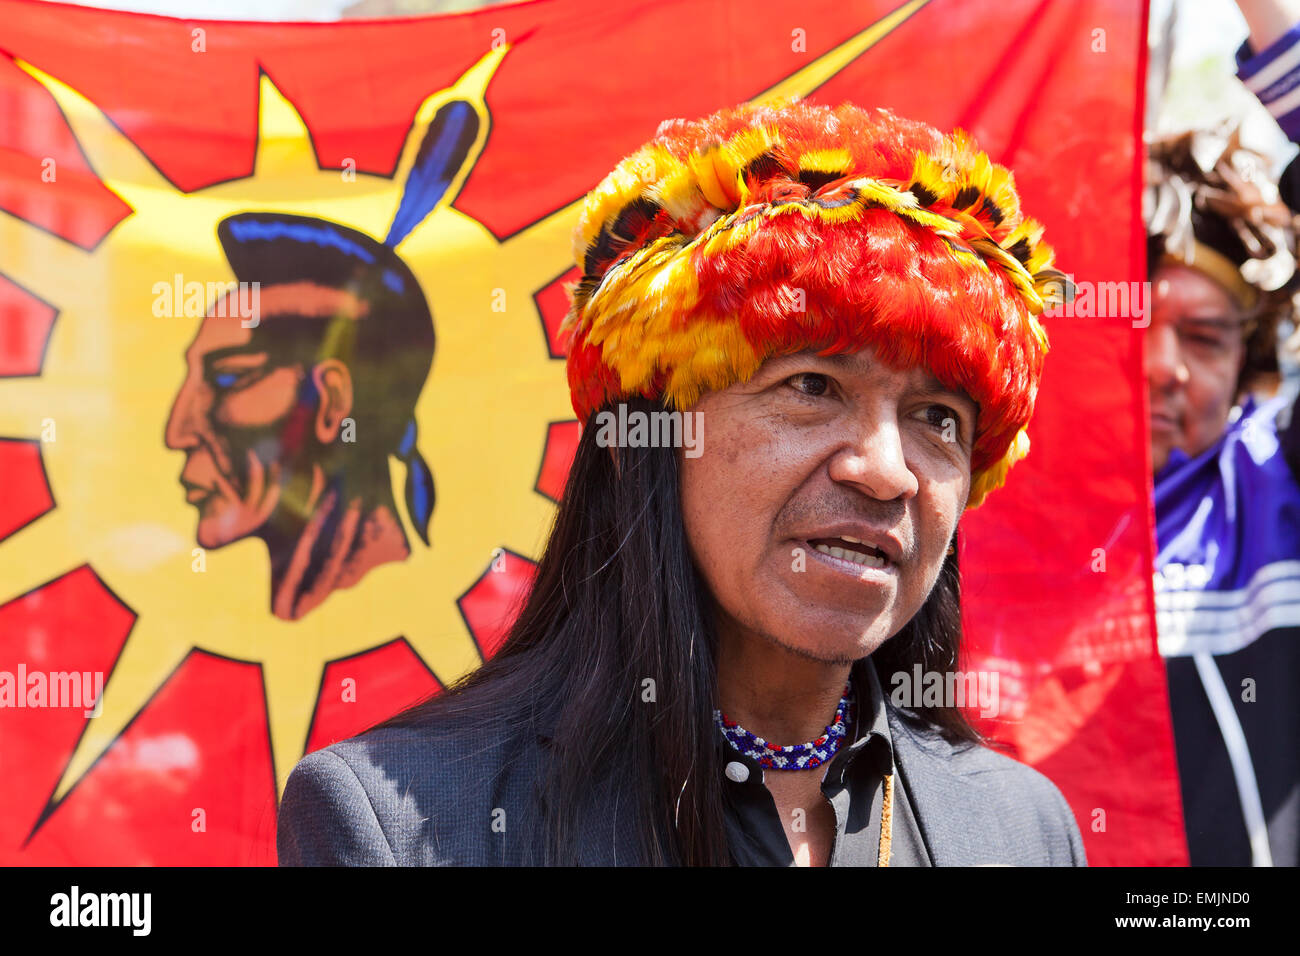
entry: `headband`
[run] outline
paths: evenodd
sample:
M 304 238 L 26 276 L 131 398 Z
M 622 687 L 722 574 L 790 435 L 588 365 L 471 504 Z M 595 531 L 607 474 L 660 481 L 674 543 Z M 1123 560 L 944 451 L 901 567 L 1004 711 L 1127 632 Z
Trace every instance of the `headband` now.
M 1184 265 L 1202 272 L 1225 290 L 1243 313 L 1251 313 L 1260 298 L 1259 290 L 1244 279 L 1239 267 L 1220 252 L 1193 238 L 1186 246 L 1186 257 L 1167 251 L 1161 256 L 1161 263 Z
M 872 348 L 885 365 L 900 370 L 922 365 L 947 387 L 965 391 L 978 405 L 968 507 L 976 507 L 1029 449 L 1027 432 L 1048 342 L 1037 315 L 1068 297 L 1071 285 L 1052 265 L 1053 254 L 1038 223 L 1022 216 L 1011 171 L 990 161 L 961 129 L 949 135 L 881 109 L 869 111 L 847 103 L 833 108 L 792 99 L 773 105 L 745 104 L 696 121 L 666 120 L 653 140 L 620 162 L 586 198 L 574 236 L 574 255 L 583 276 L 575 285 L 563 329 L 568 349 L 567 370 L 573 408 L 583 424 L 606 403 L 638 394 L 686 410 L 701 394 L 749 379 L 769 357 L 813 348 L 826 354 Z

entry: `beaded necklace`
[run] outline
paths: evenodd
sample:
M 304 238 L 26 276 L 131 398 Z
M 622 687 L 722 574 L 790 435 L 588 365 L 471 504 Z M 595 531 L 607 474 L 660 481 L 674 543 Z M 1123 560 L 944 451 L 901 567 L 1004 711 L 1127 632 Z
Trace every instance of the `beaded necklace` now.
M 810 742 L 786 746 L 774 745 L 744 729 L 719 710 L 714 711 L 715 722 L 730 745 L 736 750 L 754 759 L 761 768 L 779 770 L 804 770 L 814 768 L 830 760 L 838 750 L 852 718 L 853 698 L 852 685 L 848 682 L 839 703 L 832 723 L 826 727 L 825 733 Z

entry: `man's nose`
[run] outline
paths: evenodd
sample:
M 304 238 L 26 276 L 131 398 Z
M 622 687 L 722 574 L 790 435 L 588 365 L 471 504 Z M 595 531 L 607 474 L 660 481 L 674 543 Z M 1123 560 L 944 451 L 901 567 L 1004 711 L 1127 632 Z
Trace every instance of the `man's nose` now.
M 1149 385 L 1162 390 L 1186 383 L 1190 376 L 1182 357 L 1177 335 L 1175 329 L 1169 323 L 1159 323 L 1149 328 L 1145 337 L 1145 371 Z
M 171 450 L 189 450 L 199 445 L 198 433 L 195 426 L 197 413 L 195 397 L 190 386 L 186 383 L 178 394 L 173 404 L 165 429 L 164 439 L 166 447 Z
M 915 495 L 919 488 L 916 476 L 906 462 L 900 430 L 897 422 L 892 415 L 881 415 L 863 423 L 850 448 L 845 449 L 831 460 L 830 473 L 833 480 L 857 485 L 877 500 L 887 501 Z

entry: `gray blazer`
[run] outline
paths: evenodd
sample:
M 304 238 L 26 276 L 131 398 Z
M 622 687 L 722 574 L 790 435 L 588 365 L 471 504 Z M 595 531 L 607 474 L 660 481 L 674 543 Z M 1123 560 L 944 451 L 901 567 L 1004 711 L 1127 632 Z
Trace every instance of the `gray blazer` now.
M 383 728 L 328 746 L 301 759 L 288 780 L 278 815 L 277 846 L 280 865 L 516 865 L 528 862 L 532 848 L 525 834 L 545 808 L 538 786 L 546 754 L 545 738 L 523 730 L 493 741 L 440 724 L 436 734 L 421 726 Z M 1072 811 L 1057 788 L 1039 772 L 982 746 L 951 745 L 926 722 L 886 701 L 898 775 L 909 794 L 927 850 L 935 866 L 1002 864 L 1022 866 L 1086 866 L 1085 850 Z M 621 865 L 638 863 L 630 823 L 617 801 L 597 794 L 577 833 L 579 858 L 586 865 Z

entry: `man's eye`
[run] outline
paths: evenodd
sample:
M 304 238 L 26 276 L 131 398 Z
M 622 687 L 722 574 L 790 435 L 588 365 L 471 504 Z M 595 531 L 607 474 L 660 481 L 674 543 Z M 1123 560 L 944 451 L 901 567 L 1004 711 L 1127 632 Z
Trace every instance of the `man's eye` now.
M 244 388 L 256 382 L 265 373 L 266 369 L 258 367 L 240 368 L 212 372 L 210 380 L 215 387 L 222 389 Z
M 923 410 L 928 424 L 938 429 L 945 430 L 952 435 L 952 440 L 957 441 L 961 436 L 961 419 L 957 412 L 950 407 L 942 404 L 930 404 Z
M 802 393 L 811 396 L 822 396 L 829 390 L 829 381 L 826 376 L 818 373 L 801 373 L 789 378 L 786 382 Z
M 1205 322 L 1187 323 L 1176 326 L 1178 335 L 1184 342 L 1204 348 L 1216 348 L 1225 350 L 1231 347 L 1235 333 L 1233 329 L 1222 327 L 1230 320 L 1224 320 L 1218 323 L 1212 322 Z

